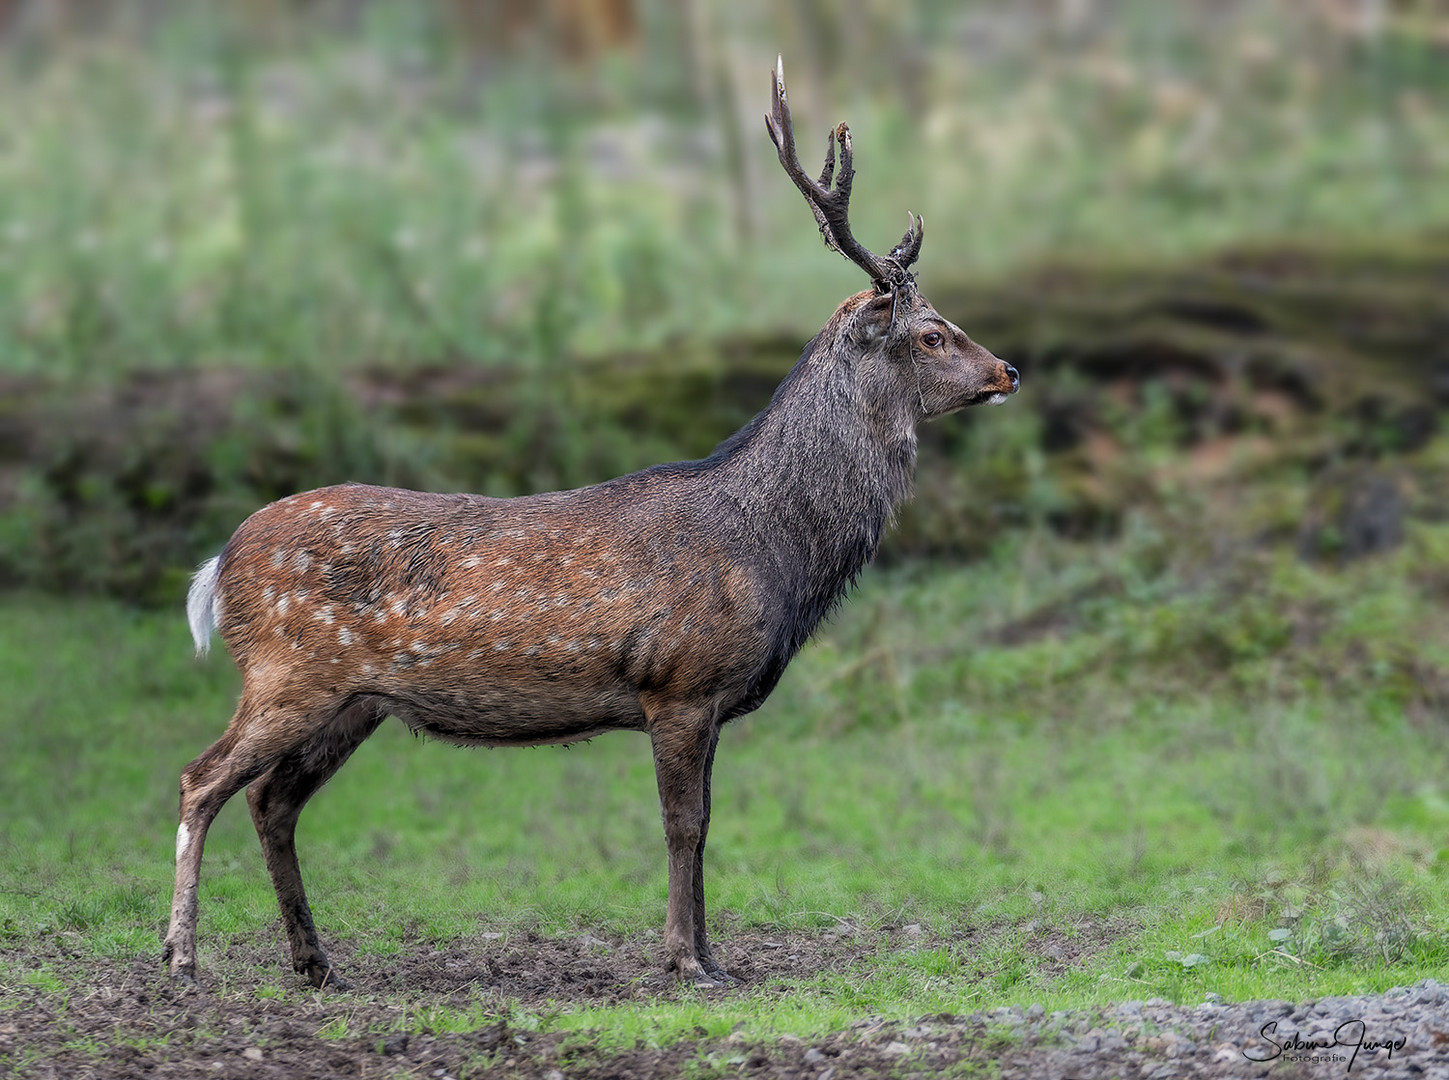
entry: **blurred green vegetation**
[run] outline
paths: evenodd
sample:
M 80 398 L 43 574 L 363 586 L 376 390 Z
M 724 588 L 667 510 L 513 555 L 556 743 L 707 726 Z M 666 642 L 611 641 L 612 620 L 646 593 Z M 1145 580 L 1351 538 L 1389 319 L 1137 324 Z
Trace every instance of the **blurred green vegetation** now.
M 1072 253 L 1159 257 L 1202 253 L 1251 236 L 1376 236 L 1449 220 L 1443 173 L 1449 147 L 1442 14 L 1393 20 L 1372 36 L 1348 33 L 1301 6 L 1266 0 L 1229 4 L 1085 3 L 1075 19 L 1022 5 L 868 4 L 849 12 L 814 3 L 638 5 L 632 37 L 612 51 L 572 62 L 525 38 L 513 56 L 486 56 L 446 18 L 451 5 L 382 1 L 315 7 L 119 3 L 113 15 L 54 39 L 22 24 L 12 31 L 0 80 L 0 370 L 100 375 L 141 368 L 437 363 L 540 364 L 574 355 L 761 327 L 810 334 L 858 279 L 857 271 L 822 251 L 795 192 L 780 176 L 759 123 L 775 50 L 786 53 L 803 134 L 848 118 L 858 134 L 857 233 L 878 245 L 897 235 L 907 207 L 924 212 L 931 230 L 923 266 L 928 284 Z
M 1423 239 L 1239 249 L 1188 264 L 1057 266 L 984 287 L 934 289 L 936 301 L 1024 371 L 1024 391 L 1003 408 L 968 412 L 923 428 L 917 491 L 886 545 L 887 562 L 923 556 L 949 561 L 985 558 L 1042 532 L 1082 539 L 1116 538 L 1132 516 L 1154 521 L 1172 543 L 1199 544 L 1206 529 L 1224 551 L 1240 545 L 1286 548 L 1331 563 L 1395 546 L 1409 520 L 1441 520 L 1449 490 L 1439 421 L 1449 388 L 1448 297 L 1440 286 L 1449 258 L 1433 235 Z M 17 380 L 0 418 L 0 470 L 10 479 L 8 503 L 0 507 L 0 578 L 55 590 L 108 593 L 144 603 L 175 604 L 192 564 L 213 552 L 252 509 L 288 493 L 345 479 L 506 495 L 590 483 L 662 460 L 702 456 L 762 406 L 800 348 L 795 338 L 745 334 L 577 359 L 541 374 L 518 365 L 359 366 L 341 373 L 303 367 L 261 373 L 244 369 L 122 373 L 95 385 Z
M 99 9 L 58 1 L 7 6 L 0 73 L 0 581 L 173 603 L 186 573 L 260 503 L 296 489 L 347 479 L 507 494 L 587 483 L 659 460 L 700 455 L 750 415 L 860 275 L 826 251 L 758 129 L 770 60 L 785 51 L 802 132 L 846 116 L 857 131 L 856 233 L 878 245 L 895 236 L 907 206 L 930 221 L 923 283 L 941 310 L 1024 371 L 1026 392 L 1000 414 L 954 418 L 929 429 L 919 492 L 891 554 L 980 557 L 1011 530 L 1113 536 L 1129 507 L 1198 489 L 1214 453 L 1219 488 L 1256 469 L 1302 487 L 1340 463 L 1416 450 L 1435 429 L 1444 380 L 1444 222 L 1449 222 L 1444 17 L 1437 5 L 1396 5 L 1372 28 L 1273 0 L 1235 4 L 865 5 L 848 13 L 820 5 L 617 4 L 600 40 L 567 37 L 558 24 L 493 25 L 467 5 L 364 2 L 198 5 L 122 2 Z M 1322 523 L 1265 522 L 1280 538 L 1309 529 L 1325 555 L 1341 544 L 1335 510 L 1286 501 Z

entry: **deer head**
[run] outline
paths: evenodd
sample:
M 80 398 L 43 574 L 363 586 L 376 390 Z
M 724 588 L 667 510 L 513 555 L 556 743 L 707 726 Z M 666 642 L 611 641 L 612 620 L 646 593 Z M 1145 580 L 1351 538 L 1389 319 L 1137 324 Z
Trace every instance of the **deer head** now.
M 885 256 L 877 256 L 853 237 L 849 221 L 849 203 L 854 175 L 851 133 L 844 122 L 828 131 L 825 164 L 818 180 L 811 178 L 799 163 L 781 58 L 772 75 L 772 111 L 764 119 L 784 170 L 805 197 L 827 245 L 867 272 L 874 288 L 848 299 L 826 331 L 835 328 L 850 355 L 861 354 L 861 375 L 873 399 L 885 404 L 897 397 L 911 403 L 911 421 L 929 420 L 974 404 L 1000 404 L 1019 387 L 1019 372 L 973 341 L 961 329 L 941 316 L 917 289 L 911 267 L 919 257 L 924 237 L 924 220 L 910 212 L 907 233 Z

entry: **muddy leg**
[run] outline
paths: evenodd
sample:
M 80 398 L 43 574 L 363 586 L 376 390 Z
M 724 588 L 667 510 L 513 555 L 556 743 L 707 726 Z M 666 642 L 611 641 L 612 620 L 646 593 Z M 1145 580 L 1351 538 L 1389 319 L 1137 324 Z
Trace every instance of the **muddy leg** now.
M 371 704 L 357 703 L 343 710 L 314 741 L 287 754 L 247 789 L 248 803 L 278 900 L 291 951 L 294 970 L 307 977 L 313 986 L 347 989 L 349 985 L 335 972 L 320 944 L 305 893 L 295 848 L 295 830 L 301 811 L 312 795 L 340 768 L 362 742 L 374 732 L 386 714 Z
M 703 780 L 703 813 L 699 840 L 694 861 L 693 889 L 694 913 L 693 917 L 696 953 L 706 974 L 719 983 L 728 983 L 734 981 L 714 957 L 709 943 L 706 923 L 704 877 L 704 854 L 711 815 L 711 781 L 713 764 L 720 731 L 715 729 L 704 761 Z
M 662 714 L 651 718 L 650 731 L 668 855 L 668 897 L 664 939 L 667 963 L 682 979 L 702 986 L 716 986 L 721 982 L 707 971 L 698 950 L 695 921 L 697 902 L 695 895 L 696 868 L 704 822 L 704 786 L 705 766 L 717 729 L 710 715 L 680 713 Z

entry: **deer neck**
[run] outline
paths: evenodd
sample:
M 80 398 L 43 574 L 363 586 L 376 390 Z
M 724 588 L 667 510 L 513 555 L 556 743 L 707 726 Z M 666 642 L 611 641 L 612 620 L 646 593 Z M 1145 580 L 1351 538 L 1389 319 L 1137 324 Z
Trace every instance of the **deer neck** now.
M 838 356 L 836 350 L 821 350 L 817 338 L 777 391 L 770 405 L 739 433 L 722 465 L 728 494 L 741 509 L 748 541 L 792 612 L 798 648 L 875 554 L 898 506 L 911 494 L 916 458 L 915 416 L 909 401 L 879 401 L 862 392 L 858 356 Z

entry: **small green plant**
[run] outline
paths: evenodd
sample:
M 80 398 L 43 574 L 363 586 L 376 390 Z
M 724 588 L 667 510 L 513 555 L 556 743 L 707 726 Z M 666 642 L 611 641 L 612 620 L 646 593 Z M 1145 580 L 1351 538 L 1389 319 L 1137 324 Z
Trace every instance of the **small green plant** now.
M 22 973 L 19 981 L 27 985 L 36 987 L 48 993 L 58 994 L 66 989 L 66 984 L 53 972 L 41 970 Z
M 327 1040 L 341 1040 L 347 1038 L 352 1033 L 349 1018 L 345 1013 L 327 1019 L 317 1030 L 316 1034 L 317 1038 Z

